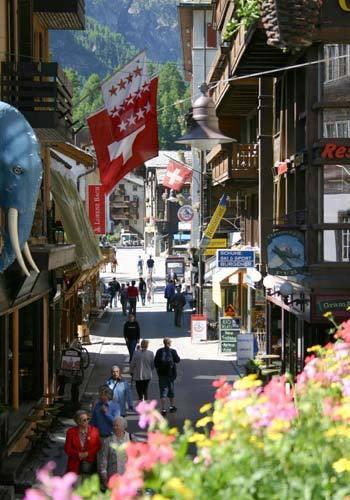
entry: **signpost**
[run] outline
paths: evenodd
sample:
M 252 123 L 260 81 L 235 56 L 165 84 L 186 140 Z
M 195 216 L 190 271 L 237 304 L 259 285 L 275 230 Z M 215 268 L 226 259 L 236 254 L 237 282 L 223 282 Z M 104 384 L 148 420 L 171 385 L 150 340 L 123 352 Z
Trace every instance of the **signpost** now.
M 217 268 L 255 268 L 255 254 L 254 250 L 225 250 L 219 249 L 216 254 L 217 264 Z
M 237 335 L 237 366 L 244 366 L 250 359 L 254 358 L 254 334 L 250 333 L 241 334 Z
M 200 343 L 207 340 L 207 316 L 205 315 L 193 315 L 195 314 L 191 315 L 191 337 L 192 343 Z
M 225 317 L 219 318 L 220 343 L 219 341 L 220 352 L 224 354 L 236 354 L 237 350 L 237 337 L 240 331 L 239 319 L 235 318 Z

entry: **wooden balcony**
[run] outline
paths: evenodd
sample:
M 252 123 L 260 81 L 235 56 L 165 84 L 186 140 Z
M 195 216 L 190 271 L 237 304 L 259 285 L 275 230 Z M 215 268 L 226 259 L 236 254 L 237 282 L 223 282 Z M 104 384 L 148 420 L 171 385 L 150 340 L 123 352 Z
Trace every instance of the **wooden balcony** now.
M 257 144 L 242 144 L 234 143 L 232 144 L 216 146 L 207 156 L 207 163 L 212 169 L 212 179 L 213 185 L 219 184 L 231 179 L 239 181 L 258 181 L 258 148 Z
M 234 4 L 235 3 L 230 0 L 217 0 L 216 3 L 214 13 L 214 20 L 218 30 L 221 30 L 224 22 L 225 18 L 231 16 L 234 10 Z
M 40 141 L 44 143 L 72 141 L 72 87 L 70 82 L 63 71 L 57 63 L 10 62 L 1 64 L 1 98 L 22 112 L 36 132 Z
M 38 17 L 41 23 L 46 29 L 59 30 L 85 30 L 85 0 L 33 0 L 33 11 Z

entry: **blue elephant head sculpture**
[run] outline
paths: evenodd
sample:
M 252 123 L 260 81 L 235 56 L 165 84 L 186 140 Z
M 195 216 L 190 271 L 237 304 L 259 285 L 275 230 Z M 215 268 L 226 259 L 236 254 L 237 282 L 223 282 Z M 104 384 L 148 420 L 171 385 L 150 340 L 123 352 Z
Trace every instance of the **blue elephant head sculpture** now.
M 39 191 L 42 177 L 42 165 L 39 144 L 32 127 L 18 110 L 6 103 L 0 101 L 0 210 L 3 211 L 5 222 L 2 232 L 3 243 L 0 247 L 0 272 L 4 271 L 17 259 L 19 265 L 26 276 L 30 275 L 22 254 L 22 250 L 28 263 L 34 271 L 39 272 L 32 258 L 27 241 L 30 235 Z

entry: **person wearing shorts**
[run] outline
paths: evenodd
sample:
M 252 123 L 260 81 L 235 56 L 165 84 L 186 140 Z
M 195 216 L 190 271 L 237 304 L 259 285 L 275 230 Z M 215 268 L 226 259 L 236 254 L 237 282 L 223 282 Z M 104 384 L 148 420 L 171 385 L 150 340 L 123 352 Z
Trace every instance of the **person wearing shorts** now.
M 159 349 L 158 350 L 155 357 L 154 364 L 158 374 L 161 408 L 162 415 L 167 415 L 166 402 L 168 398 L 170 403 L 169 410 L 171 412 L 175 412 L 177 409 L 175 405 L 174 383 L 177 375 L 176 365 L 181 361 L 175 349 L 171 349 L 171 340 L 169 337 L 165 337 L 163 341 L 164 347 Z

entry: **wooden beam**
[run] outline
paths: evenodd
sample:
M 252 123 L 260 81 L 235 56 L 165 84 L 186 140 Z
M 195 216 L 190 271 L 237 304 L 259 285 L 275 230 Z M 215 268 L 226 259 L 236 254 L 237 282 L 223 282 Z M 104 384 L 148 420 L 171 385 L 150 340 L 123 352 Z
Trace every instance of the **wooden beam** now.
M 19 407 L 19 311 L 17 307 L 13 312 L 12 317 L 12 406 L 16 411 Z

